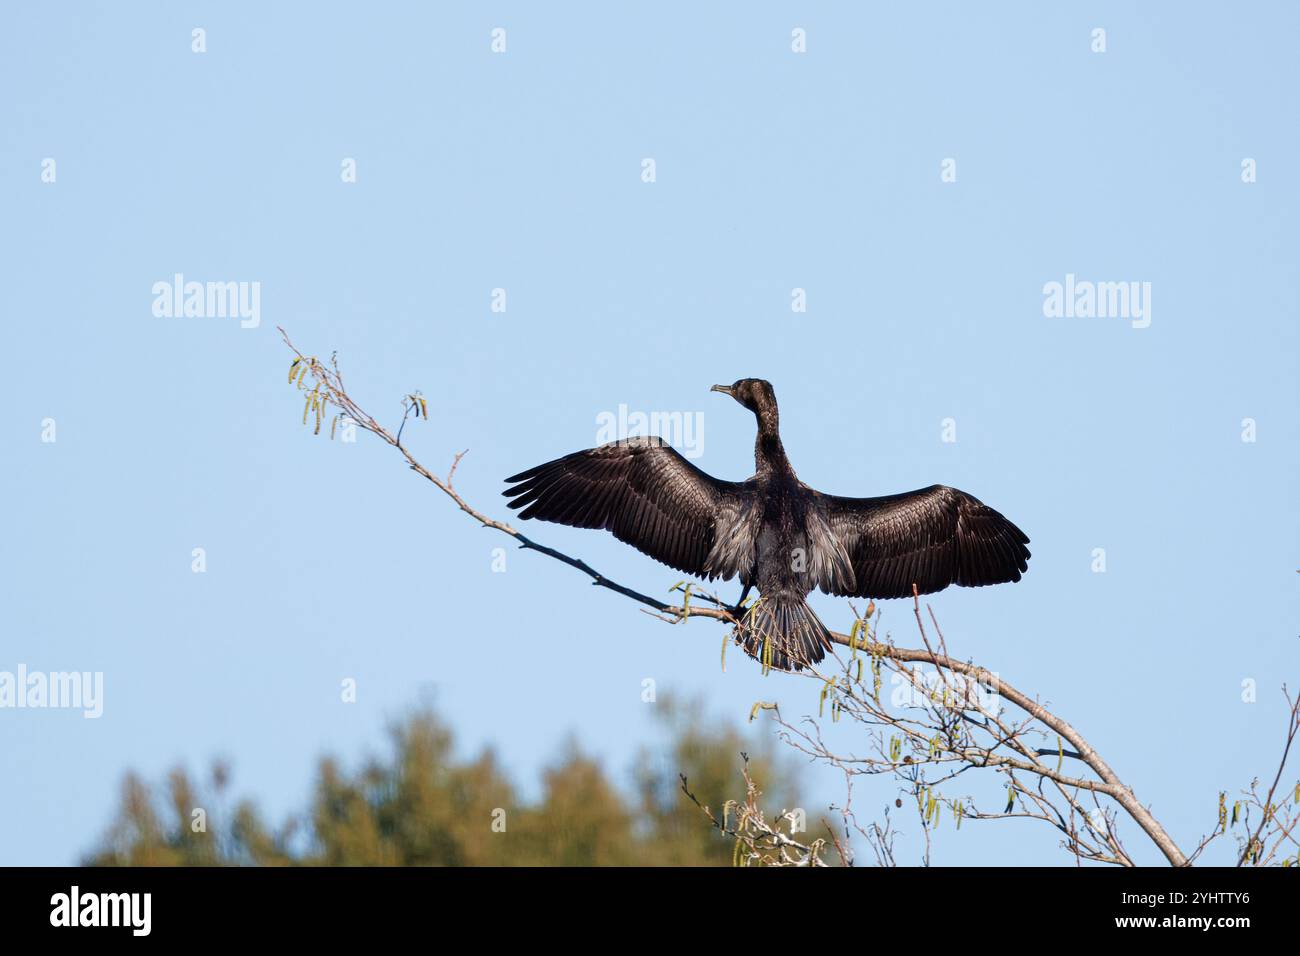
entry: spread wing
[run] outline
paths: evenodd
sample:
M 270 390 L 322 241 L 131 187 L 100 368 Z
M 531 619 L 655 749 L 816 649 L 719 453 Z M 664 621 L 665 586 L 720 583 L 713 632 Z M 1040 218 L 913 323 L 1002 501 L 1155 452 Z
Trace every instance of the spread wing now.
M 822 581 L 822 589 L 837 595 L 879 598 L 911 597 L 914 582 L 920 594 L 934 592 L 951 585 L 976 586 L 1018 581 L 1027 568 L 1029 538 L 1005 517 L 968 494 L 949 487 L 937 485 L 911 492 L 875 498 L 849 498 L 819 494 L 818 502 L 835 537 L 849 555 L 855 577 L 851 591 L 838 581 Z
M 622 541 L 672 567 L 692 575 L 726 579 L 747 568 L 745 541 L 752 541 L 753 494 L 749 485 L 718 480 L 699 470 L 658 437 L 636 437 L 607 444 L 545 463 L 506 479 L 513 486 L 502 493 L 513 498 L 508 507 L 522 510 L 522 518 L 537 518 L 575 527 L 607 529 Z

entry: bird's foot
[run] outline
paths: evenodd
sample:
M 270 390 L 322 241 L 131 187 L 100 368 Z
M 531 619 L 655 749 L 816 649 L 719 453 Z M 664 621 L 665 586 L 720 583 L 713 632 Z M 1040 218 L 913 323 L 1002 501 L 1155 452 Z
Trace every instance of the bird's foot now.
M 740 603 L 726 608 L 727 611 L 739 626 L 751 610 L 751 606 L 745 603 Z

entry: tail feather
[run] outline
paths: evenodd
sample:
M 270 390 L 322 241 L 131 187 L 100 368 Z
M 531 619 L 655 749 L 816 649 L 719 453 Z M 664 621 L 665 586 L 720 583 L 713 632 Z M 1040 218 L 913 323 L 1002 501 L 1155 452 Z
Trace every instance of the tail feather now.
M 760 661 L 766 669 L 797 671 L 821 661 L 832 644 L 829 631 L 800 595 L 763 595 L 745 615 L 739 635 L 739 640 L 746 654 Z

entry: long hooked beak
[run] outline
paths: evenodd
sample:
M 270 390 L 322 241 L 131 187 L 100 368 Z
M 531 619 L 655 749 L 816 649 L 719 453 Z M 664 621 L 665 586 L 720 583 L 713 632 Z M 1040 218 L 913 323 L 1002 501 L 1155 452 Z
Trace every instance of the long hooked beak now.
M 731 386 L 723 385 L 713 385 L 710 390 L 712 392 L 720 392 L 729 396 L 733 394 L 733 389 Z

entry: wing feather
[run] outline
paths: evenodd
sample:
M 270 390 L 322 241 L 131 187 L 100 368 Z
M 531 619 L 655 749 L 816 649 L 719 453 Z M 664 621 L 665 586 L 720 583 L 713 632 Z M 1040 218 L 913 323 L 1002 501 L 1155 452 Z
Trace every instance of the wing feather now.
M 822 578 L 821 589 L 835 595 L 880 598 L 910 597 L 914 583 L 919 593 L 932 593 L 950 585 L 977 586 L 1016 581 L 1027 571 L 1029 538 L 1003 515 L 968 494 L 952 488 L 938 485 L 907 493 L 875 498 L 849 498 L 819 494 L 817 500 L 837 540 L 849 555 L 854 579 L 850 587 L 841 580 Z
M 503 492 L 525 519 L 535 518 L 583 528 L 603 528 L 644 553 L 680 571 L 708 578 L 728 578 L 745 570 L 743 548 L 714 548 L 719 541 L 730 542 L 747 537 L 737 524 L 753 515 L 751 486 L 718 480 L 699 470 L 658 437 L 637 437 L 607 444 L 536 466 L 507 479 L 512 486 Z

